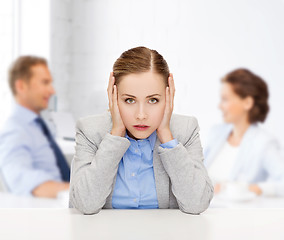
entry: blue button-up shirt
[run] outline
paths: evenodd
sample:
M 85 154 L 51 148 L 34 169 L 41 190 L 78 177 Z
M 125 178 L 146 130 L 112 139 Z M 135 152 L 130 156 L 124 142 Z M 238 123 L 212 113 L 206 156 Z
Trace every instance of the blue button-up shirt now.
M 0 133 L 0 177 L 10 192 L 17 194 L 30 195 L 34 188 L 43 183 L 50 180 L 57 181 L 61 181 L 61 175 L 56 163 L 56 159 L 47 139 L 43 133 L 40 125 L 34 120 L 39 116 L 28 109 L 16 104 L 15 105 L 11 115 L 6 122 Z
M 130 208 L 148 209 L 158 208 L 158 204 L 155 181 L 153 166 L 153 151 L 155 144 L 157 135 L 155 130 L 147 139 L 139 140 L 135 140 L 131 138 L 126 134 L 126 138 L 130 141 L 131 144 L 120 162 L 118 169 L 115 187 L 112 197 L 112 207 L 121 209 Z M 165 148 L 174 148 L 178 143 L 176 139 L 160 145 Z

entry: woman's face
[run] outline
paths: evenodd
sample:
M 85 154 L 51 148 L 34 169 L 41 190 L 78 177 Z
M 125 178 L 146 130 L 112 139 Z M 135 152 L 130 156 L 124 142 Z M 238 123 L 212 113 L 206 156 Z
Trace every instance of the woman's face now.
M 121 80 L 118 86 L 118 105 L 122 120 L 128 132 L 129 136 L 135 139 L 144 139 L 150 136 L 159 126 L 163 118 L 165 106 L 165 94 L 166 86 L 161 75 L 149 71 L 144 73 L 126 75 Z
M 252 97 L 242 98 L 233 91 L 233 86 L 229 83 L 223 83 L 221 89 L 221 101 L 219 105 L 219 107 L 221 110 L 223 114 L 223 118 L 225 122 L 235 124 L 243 120 L 248 121 L 248 116 L 250 108 L 251 110 L 252 104 Z

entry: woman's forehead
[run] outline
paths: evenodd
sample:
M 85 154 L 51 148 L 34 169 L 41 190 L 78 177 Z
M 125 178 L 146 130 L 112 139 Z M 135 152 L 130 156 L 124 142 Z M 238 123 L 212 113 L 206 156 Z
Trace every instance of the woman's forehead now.
M 148 73 L 134 74 L 130 74 L 124 77 L 119 84 L 118 89 L 121 95 L 122 94 L 127 94 L 135 96 L 147 96 L 155 94 L 159 94 L 161 95 L 165 90 L 165 85 L 162 76 L 156 73 L 146 72 Z
M 162 75 L 157 73 L 152 72 L 148 71 L 150 72 L 140 73 L 135 73 L 129 74 L 121 78 L 119 85 L 122 85 L 123 88 L 128 87 L 142 86 L 149 85 L 155 87 L 160 87 L 158 86 L 164 87 L 164 80 Z

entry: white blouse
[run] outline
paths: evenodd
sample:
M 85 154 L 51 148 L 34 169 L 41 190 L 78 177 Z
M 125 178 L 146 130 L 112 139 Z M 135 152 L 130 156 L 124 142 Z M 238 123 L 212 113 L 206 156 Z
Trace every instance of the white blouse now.
M 215 184 L 219 182 L 225 182 L 229 180 L 229 177 L 234 166 L 239 149 L 239 146 L 236 147 L 231 145 L 226 141 L 225 143 L 217 155 L 215 159 L 211 165 L 209 166 L 208 171 L 209 176 L 213 182 L 213 184 Z

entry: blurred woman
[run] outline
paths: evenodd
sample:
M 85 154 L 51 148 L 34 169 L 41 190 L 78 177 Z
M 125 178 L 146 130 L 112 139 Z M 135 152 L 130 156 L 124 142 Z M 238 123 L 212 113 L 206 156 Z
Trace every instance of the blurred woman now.
M 258 125 L 260 122 L 264 122 L 269 111 L 268 99 L 269 95 L 267 85 L 263 79 L 246 69 L 238 69 L 226 75 L 222 80 L 221 97 L 220 108 L 223 114 L 224 124 L 214 127 L 209 136 L 207 145 L 205 148 L 205 163 L 210 177 L 214 183 L 215 187 L 215 194 L 226 188 L 226 183 L 231 182 L 237 182 L 248 183 L 248 190 L 258 195 L 275 196 L 284 196 L 284 160 L 280 153 L 280 148 L 276 139 Z

